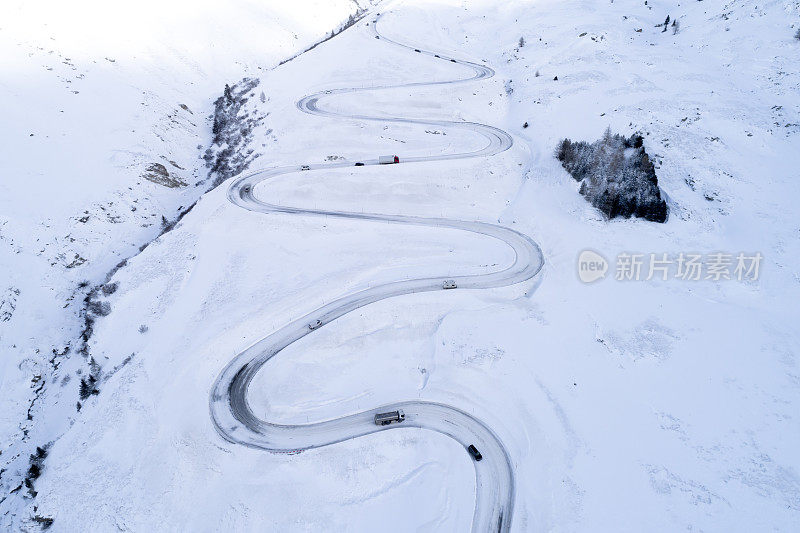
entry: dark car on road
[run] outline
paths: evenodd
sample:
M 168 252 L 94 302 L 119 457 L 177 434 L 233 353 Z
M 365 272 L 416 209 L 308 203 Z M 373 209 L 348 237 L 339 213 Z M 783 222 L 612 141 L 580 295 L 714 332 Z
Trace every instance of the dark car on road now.
M 482 459 L 482 455 L 473 444 L 469 445 L 467 449 L 469 453 L 473 458 L 476 461 L 481 461 Z

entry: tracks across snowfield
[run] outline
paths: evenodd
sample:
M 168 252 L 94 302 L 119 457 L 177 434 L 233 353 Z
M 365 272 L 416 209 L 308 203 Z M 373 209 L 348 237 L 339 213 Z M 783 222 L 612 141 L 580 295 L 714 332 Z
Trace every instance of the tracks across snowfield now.
M 219 435 L 231 442 L 274 452 L 289 453 L 320 447 L 386 430 L 414 427 L 437 431 L 454 439 L 466 447 L 473 443 L 482 453 L 483 461 L 474 463 L 476 474 L 476 502 L 472 525 L 474 532 L 510 530 L 515 497 L 514 475 L 510 456 L 498 436 L 482 421 L 456 407 L 426 401 L 403 401 L 321 422 L 298 425 L 278 424 L 259 419 L 253 412 L 248 401 L 248 388 L 254 376 L 269 360 L 290 344 L 352 311 L 386 298 L 420 292 L 443 290 L 444 276 L 390 282 L 346 295 L 286 325 L 239 354 L 227 365 L 214 384 L 210 399 L 211 415 Z M 252 193 L 256 184 L 282 174 L 302 171 L 300 165 L 259 171 L 234 179 L 228 190 L 228 197 L 235 204 L 252 211 L 316 215 L 457 229 L 495 238 L 510 246 L 515 253 L 515 262 L 501 270 L 478 275 L 446 276 L 455 281 L 459 289 L 491 288 L 511 285 L 531 279 L 541 270 L 543 259 L 538 245 L 526 235 L 502 226 L 480 222 L 409 216 L 397 214 L 360 213 L 273 205 L 258 198 Z M 400 117 L 387 118 L 344 114 L 325 110 L 320 104 L 329 95 L 408 87 L 456 84 L 493 77 L 494 71 L 484 65 L 443 56 L 395 41 L 378 33 L 376 17 L 371 25 L 376 37 L 382 42 L 405 48 L 412 52 L 465 67 L 473 72 L 472 76 L 444 81 L 411 83 L 387 86 L 328 90 L 304 97 L 297 104 L 300 110 L 314 115 L 380 122 L 409 123 L 472 131 L 489 141 L 485 147 L 476 151 L 434 156 L 403 158 L 401 164 L 490 156 L 507 150 L 513 143 L 511 136 L 498 128 L 476 123 L 426 120 Z M 405 413 L 405 422 L 386 426 L 375 426 L 372 417 L 377 413 L 401 408 Z M 306 166 L 310 171 L 352 166 L 351 161 Z M 364 161 L 365 167 L 379 164 L 377 160 Z

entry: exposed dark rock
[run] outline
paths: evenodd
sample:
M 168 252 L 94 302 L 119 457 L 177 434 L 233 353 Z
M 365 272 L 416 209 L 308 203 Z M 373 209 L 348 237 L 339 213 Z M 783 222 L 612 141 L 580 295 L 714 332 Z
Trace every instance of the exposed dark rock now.
M 151 163 L 142 175 L 142 177 L 152 182 L 166 187 L 173 188 L 185 187 L 188 184 L 176 176 L 170 175 L 166 167 L 160 163 Z
M 119 282 L 114 282 L 110 283 L 107 283 L 103 285 L 102 285 L 101 289 L 104 295 L 107 296 L 111 295 L 111 294 L 115 293 L 119 286 Z
M 47 456 L 47 445 L 36 447 L 36 453 L 29 456 L 29 467 L 26 476 L 24 480 L 24 484 L 28 491 L 31 497 L 36 497 L 37 493 L 34 487 L 35 480 L 41 476 L 42 470 L 44 467 L 44 460 Z
M 41 530 L 44 531 L 48 530 L 54 523 L 54 519 L 50 517 L 44 517 L 39 515 L 35 515 L 32 520 L 37 523 L 41 526 Z

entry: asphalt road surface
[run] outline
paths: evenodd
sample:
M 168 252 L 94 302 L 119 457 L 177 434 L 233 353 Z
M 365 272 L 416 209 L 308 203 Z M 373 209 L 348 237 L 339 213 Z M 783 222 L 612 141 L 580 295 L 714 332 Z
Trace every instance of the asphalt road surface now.
M 416 427 L 439 432 L 453 438 L 466 448 L 473 443 L 482 454 L 484 460 L 474 463 L 476 476 L 476 499 L 472 527 L 473 532 L 506 531 L 510 529 L 515 497 L 515 481 L 511 458 L 498 436 L 482 421 L 454 406 L 422 401 L 402 401 L 322 422 L 298 425 L 275 424 L 257 417 L 248 404 L 248 388 L 253 378 L 263 365 L 290 344 L 350 312 L 383 299 L 412 293 L 442 290 L 445 279 L 455 280 L 458 290 L 502 287 L 526 281 L 537 275 L 544 263 L 538 244 L 524 234 L 502 226 L 480 222 L 409 216 L 398 214 L 360 213 L 273 205 L 253 195 L 254 185 L 279 175 L 302 171 L 302 165 L 287 167 L 257 171 L 234 179 L 228 190 L 228 197 L 234 204 L 255 212 L 279 212 L 310 216 L 316 215 L 457 229 L 495 238 L 510 246 L 515 254 L 514 262 L 501 270 L 477 275 L 431 277 L 390 282 L 346 295 L 284 326 L 236 356 L 221 373 L 213 387 L 210 398 L 211 416 L 220 435 L 230 442 L 279 453 L 295 452 L 324 446 L 378 432 L 407 427 Z M 473 75 L 445 81 L 411 83 L 379 87 L 338 89 L 319 92 L 303 98 L 296 104 L 301 111 L 324 117 L 347 118 L 367 121 L 421 124 L 471 131 L 485 138 L 487 143 L 484 148 L 468 152 L 421 157 L 401 158 L 401 164 L 420 164 L 430 161 L 486 157 L 505 151 L 514 144 L 511 136 L 500 129 L 479 123 L 438 121 L 400 117 L 372 117 L 368 115 L 348 115 L 325 110 L 323 103 L 327 96 L 406 87 L 459 84 L 493 77 L 494 71 L 487 66 L 438 54 L 392 40 L 378 32 L 378 18 L 370 24 L 380 42 L 405 48 L 412 53 L 453 64 L 453 71 L 468 71 Z M 405 410 L 405 422 L 378 427 L 373 421 L 374 414 L 397 409 Z M 310 171 L 353 166 L 353 162 L 339 162 L 308 165 Z M 376 159 L 364 161 L 363 173 L 369 174 L 368 166 L 379 165 Z

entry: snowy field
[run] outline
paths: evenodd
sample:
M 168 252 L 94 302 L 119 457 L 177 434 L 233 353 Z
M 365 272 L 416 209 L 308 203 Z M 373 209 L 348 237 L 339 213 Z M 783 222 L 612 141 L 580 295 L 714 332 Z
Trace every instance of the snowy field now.
M 207 171 L 200 157 L 211 141 L 210 114 L 225 85 L 267 71 L 331 34 L 370 2 L 303 0 L 286 5 L 242 1 L 223 6 L 215 2 L 146 2 L 110 5 L 106 2 L 4 2 L 0 8 L 0 114 L 3 126 L 0 147 L 0 391 L 0 523 L 12 528 L 38 528 L 27 487 L 19 488 L 36 447 L 57 440 L 75 419 L 81 375 L 89 370 L 88 361 L 77 353 L 81 346 L 83 300 L 91 288 L 102 283 L 108 272 L 155 238 L 208 188 Z M 163 165 L 169 174 L 165 180 L 146 171 L 153 164 Z
M 509 288 L 402 296 L 359 309 L 290 346 L 256 376 L 249 400 L 257 415 L 282 423 L 314 422 L 401 400 L 427 400 L 455 405 L 490 425 L 511 453 L 517 486 L 512 531 L 794 531 L 800 521 L 800 387 L 798 171 L 800 164 L 799 2 L 795 1 L 597 2 L 586 0 L 410 1 L 381 4 L 381 31 L 397 40 L 494 67 L 495 78 L 457 86 L 408 88 L 337 97 L 328 103 L 337 111 L 487 123 L 513 134 L 515 146 L 492 158 L 289 174 L 257 186 L 255 196 L 286 205 L 500 222 L 535 239 L 547 262 L 538 279 Z M 340 26 L 359 7 L 350 2 L 306 2 L 237 2 L 223 10 L 211 2 L 178 7 L 135 4 L 106 15 L 99 3 L 86 18 L 64 5 L 3 7 L 0 52 L 9 65 L 0 85 L 4 120 L 0 215 L 2 302 L 0 381 L 0 522 L 6 529 L 37 531 L 50 518 L 53 531 L 252 531 L 461 531 L 469 529 L 475 503 L 475 476 L 470 458 L 456 443 L 436 433 L 413 429 L 389 431 L 294 455 L 270 454 L 222 441 L 209 418 L 208 394 L 218 374 L 236 354 L 286 323 L 342 295 L 382 282 L 426 276 L 479 273 L 510 262 L 508 247 L 464 232 L 320 217 L 250 213 L 228 202 L 225 184 L 207 193 L 201 155 L 210 138 L 208 116 L 224 85 L 252 75 L 261 80 L 247 111 L 268 115 L 252 147 L 260 155 L 253 168 L 375 158 L 379 154 L 428 155 L 478 149 L 482 140 L 461 131 L 322 118 L 300 113 L 294 102 L 320 89 L 451 79 L 464 69 L 376 41 L 366 19 L 289 63 L 272 68 Z M 601 218 L 552 154 L 560 138 L 595 141 L 608 126 L 622 134 L 642 132 L 671 211 L 666 224 Z M 761 253 L 763 260 L 757 281 L 616 281 L 613 268 L 605 280 L 586 285 L 577 278 L 577 255 L 587 248 L 611 260 L 621 253 Z M 79 282 L 102 283 L 106 271 L 130 256 L 111 279 L 119 288 L 104 298 L 112 311 L 97 321 L 87 350 L 102 369 L 99 390 L 76 409 L 79 380 L 90 371 L 80 353 L 58 354 L 81 334 Z M 32 497 L 27 487 L 16 490 L 36 445 L 50 448 Z M 161 161 L 186 185 L 168 189 L 141 177 L 144 167 Z M 138 251 L 196 198 L 200 201 L 172 230 Z M 670 14 L 678 30 L 657 27 Z

